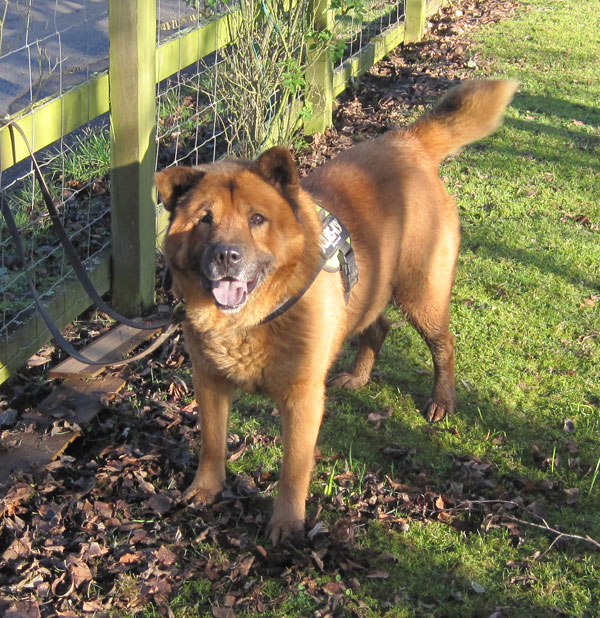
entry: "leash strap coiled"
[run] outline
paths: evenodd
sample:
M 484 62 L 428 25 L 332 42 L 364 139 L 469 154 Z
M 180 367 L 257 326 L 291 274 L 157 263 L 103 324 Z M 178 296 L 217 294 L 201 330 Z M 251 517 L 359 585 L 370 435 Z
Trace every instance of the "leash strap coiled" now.
M 12 130 L 16 129 L 21 136 L 29 153 L 45 204 L 55 231 L 64 249 L 68 259 L 77 277 L 89 298 L 100 310 L 108 315 L 114 320 L 137 329 L 155 330 L 167 326 L 170 321 L 164 321 L 153 323 L 141 323 L 126 317 L 117 312 L 104 301 L 94 287 L 88 276 L 86 271 L 64 228 L 44 177 L 30 145 L 24 132 L 14 121 L 9 121 L 8 125 L 14 148 L 14 135 Z
M 97 361 L 89 359 L 80 353 L 65 339 L 46 310 L 36 289 L 27 267 L 25 253 L 16 223 L 8 205 L 2 200 L 2 213 L 15 246 L 17 257 L 25 274 L 28 286 L 37 308 L 48 329 L 59 346 L 68 354 L 83 364 L 103 366 L 109 365 L 118 366 L 139 360 L 154 351 L 172 335 L 181 320 L 181 315 L 175 313 L 172 320 L 148 323 L 140 322 L 126 317 L 117 312 L 104 301 L 94 287 L 61 222 L 60 217 L 40 168 L 24 132 L 13 120 L 8 123 L 14 149 L 14 128 L 18 131 L 26 146 L 54 229 L 61 243 L 69 261 L 78 279 L 89 298 L 98 308 L 116 321 L 134 328 L 144 330 L 160 330 L 164 331 L 144 351 L 127 359 L 103 360 Z

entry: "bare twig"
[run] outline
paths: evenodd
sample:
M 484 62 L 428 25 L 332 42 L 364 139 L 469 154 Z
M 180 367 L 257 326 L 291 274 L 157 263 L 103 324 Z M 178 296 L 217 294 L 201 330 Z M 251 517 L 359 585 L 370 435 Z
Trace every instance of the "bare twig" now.
M 540 524 L 518 518 L 505 512 L 500 513 L 496 513 L 497 516 L 514 522 L 523 525 L 532 527 L 546 531 L 557 536 L 544 554 L 560 539 L 574 540 L 581 541 L 590 544 L 600 550 L 600 543 L 588 535 L 584 536 L 564 532 L 551 527 L 544 518 L 534 513 L 531 514 L 539 519 L 544 523 Z M 439 509 L 438 512 L 446 512 L 450 513 L 458 511 L 466 511 L 471 510 L 472 505 L 495 504 L 510 505 L 522 509 L 522 505 L 512 500 L 491 499 L 489 500 L 471 500 L 459 503 L 456 506 L 445 509 Z
M 554 542 L 558 541 L 559 538 L 582 541 L 590 544 L 600 550 L 600 543 L 588 535 L 584 536 L 566 533 L 551 527 L 546 523 L 544 525 L 520 519 L 508 514 L 503 514 L 503 517 L 520 524 L 525 525 L 546 531 L 557 536 Z

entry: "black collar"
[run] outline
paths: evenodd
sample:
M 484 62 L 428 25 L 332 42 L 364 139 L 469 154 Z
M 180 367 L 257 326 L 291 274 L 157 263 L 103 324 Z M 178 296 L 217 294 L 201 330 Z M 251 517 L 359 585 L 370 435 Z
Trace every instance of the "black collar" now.
M 261 325 L 280 316 L 293 306 L 306 293 L 321 271 L 334 272 L 340 271 L 344 288 L 346 302 L 348 302 L 351 290 L 358 281 L 358 270 L 349 232 L 342 222 L 330 212 L 317 205 L 316 207 L 322 224 L 322 229 L 319 242 L 321 255 L 318 266 L 310 279 L 298 294 L 286 300 L 261 321 Z

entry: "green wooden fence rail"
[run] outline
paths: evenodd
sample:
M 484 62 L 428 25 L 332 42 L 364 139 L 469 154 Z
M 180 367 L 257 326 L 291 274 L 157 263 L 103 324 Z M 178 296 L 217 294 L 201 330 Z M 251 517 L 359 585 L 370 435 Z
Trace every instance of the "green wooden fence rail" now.
M 154 254 L 158 229 L 165 226 L 156 215 L 152 177 L 155 158 L 156 84 L 230 43 L 240 14 L 232 12 L 168 41 L 156 48 L 156 0 L 109 0 L 110 69 L 108 73 L 95 76 L 57 98 L 50 98 L 40 102 L 24 115 L 15 115 L 36 152 L 101 115 L 110 112 L 112 161 L 111 189 L 112 251 L 112 277 L 109 277 L 108 258 L 100 259 L 94 275 L 101 292 L 111 289 L 118 309 L 131 315 L 140 314 L 151 306 L 154 293 Z M 333 98 L 345 89 L 347 85 L 399 44 L 420 40 L 424 35 L 426 19 L 449 0 L 405 0 L 405 19 L 372 38 L 369 43 L 335 70 L 325 55 L 314 64 L 308 77 L 312 82 L 314 115 L 305 126 L 307 134 L 321 131 L 331 124 Z M 25 363 L 27 359 L 51 338 L 38 316 L 34 315 L 6 341 L 0 342 L 0 384 Z M 49 304 L 51 313 L 61 329 L 72 321 L 89 306 L 79 284 L 66 281 Z M 28 157 L 25 146 L 17 143 L 14 151 L 6 126 L 0 129 L 0 173 Z M 311 5 L 318 14 L 317 27 L 326 28 L 331 14 L 324 10 L 328 0 L 312 0 Z

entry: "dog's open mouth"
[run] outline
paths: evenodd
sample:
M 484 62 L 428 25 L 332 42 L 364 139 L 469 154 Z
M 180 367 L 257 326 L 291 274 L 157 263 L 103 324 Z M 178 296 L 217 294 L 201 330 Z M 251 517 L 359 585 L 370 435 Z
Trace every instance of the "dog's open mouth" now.
M 220 280 L 211 282 L 211 292 L 219 308 L 224 311 L 236 311 L 245 303 L 248 295 L 252 292 L 256 285 L 257 280 L 249 281 L 243 281 L 228 277 Z

